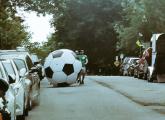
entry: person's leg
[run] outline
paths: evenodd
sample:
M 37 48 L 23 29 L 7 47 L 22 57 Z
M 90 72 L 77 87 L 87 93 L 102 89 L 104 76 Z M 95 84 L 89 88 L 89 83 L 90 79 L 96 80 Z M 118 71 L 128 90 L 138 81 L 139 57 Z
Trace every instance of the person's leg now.
M 84 66 L 82 69 L 82 84 L 84 84 L 84 80 L 86 73 L 86 68 Z
M 81 82 L 81 71 L 80 71 L 77 76 L 76 82 L 79 83 Z

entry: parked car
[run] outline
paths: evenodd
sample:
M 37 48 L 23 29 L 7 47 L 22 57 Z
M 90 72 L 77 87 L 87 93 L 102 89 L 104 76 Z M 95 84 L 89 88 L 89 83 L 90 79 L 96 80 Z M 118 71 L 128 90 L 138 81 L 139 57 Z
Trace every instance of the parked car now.
M 40 91 L 40 79 L 38 75 L 37 70 L 33 65 L 32 61 L 28 54 L 23 54 L 19 52 L 14 54 L 15 53 L 10 54 L 10 52 L 8 52 L 4 54 L 0 53 L 0 58 L 3 59 L 13 59 L 13 60 L 16 65 L 19 72 L 23 71 L 22 70 L 26 73 L 23 76 L 26 81 L 30 80 L 31 84 L 30 89 L 29 87 L 27 88 L 29 91 L 29 95 L 30 93 L 29 98 L 30 96 L 29 100 L 28 105 L 30 109 L 31 109 L 33 105 L 38 105 L 40 100 L 39 101 Z
M 9 87 L 8 83 L 2 78 L 0 78 L 0 120 L 11 120 L 11 116 L 10 112 L 7 107 L 7 101 L 5 97 L 5 95 Z
M 158 34 L 153 34 L 151 38 L 151 45 L 152 49 L 151 56 L 151 64 L 148 66 L 147 79 L 149 82 L 154 82 L 152 81 L 157 79 L 158 81 L 159 82 L 165 82 L 165 61 L 164 63 L 165 59 L 165 33 L 160 33 Z
M 126 67 L 124 66 L 126 66 L 128 61 L 129 61 L 130 57 L 125 57 L 120 67 L 120 71 L 121 75 L 126 75 L 125 71 Z
M 139 58 L 135 57 L 126 57 L 123 62 L 122 68 L 123 66 L 122 70 L 123 68 L 123 75 L 129 75 L 129 69 L 132 64 L 133 63 L 137 60 L 139 60 Z
M 133 75 L 136 79 L 138 76 L 139 63 L 139 61 L 138 59 L 134 65 L 133 74 Z
M 23 47 L 17 47 L 16 50 L 0 50 L 0 55 L 8 54 L 12 55 L 11 54 L 15 55 L 16 54 L 22 55 L 26 55 L 30 62 L 29 63 L 33 65 L 30 65 L 34 67 L 35 65 L 36 72 L 37 72 L 40 79 L 41 81 L 43 79 L 45 74 L 44 75 L 44 70 L 41 64 L 41 60 L 39 60 L 37 55 L 35 54 L 31 54 L 30 56 L 30 53 Z
M 134 70 L 137 66 L 137 62 L 139 61 L 139 58 L 132 58 L 134 59 L 131 58 L 129 62 L 128 71 L 128 75 L 130 76 L 134 76 Z
M 3 78 L 5 81 L 9 86 L 8 90 L 6 91 L 5 98 L 7 102 L 7 108 L 11 114 L 11 120 L 16 120 L 16 102 L 15 99 L 16 101 L 15 91 L 16 91 L 13 86 L 12 84 L 14 83 L 14 78 L 13 80 L 12 76 L 8 75 L 5 69 L 4 68 L 4 67 L 1 61 L 0 62 L 0 78 Z
M 28 114 L 28 98 L 29 100 L 28 96 L 24 96 L 27 94 L 28 94 L 29 90 L 28 92 L 25 88 L 25 83 L 27 84 L 27 80 L 26 82 L 25 79 L 24 80 L 21 74 L 26 74 L 24 73 L 26 72 L 22 73 L 19 74 L 15 64 L 13 60 L 12 59 L 8 60 L 10 59 L 6 60 L 8 59 L 4 60 L 6 59 L 2 60 L 1 60 L 4 67 L 7 73 L 14 78 L 15 82 L 12 84 L 15 90 L 16 98 L 16 110 L 17 120 L 25 120 L 25 116 L 29 115 Z M 31 84 L 28 85 L 29 87 Z M 29 79 L 29 81 L 28 84 L 30 81 Z
M 41 63 L 41 59 L 39 59 L 37 55 L 34 53 L 32 53 L 31 56 L 32 61 L 35 66 L 37 69 L 38 74 L 40 78 L 41 81 L 45 76 L 44 71 L 44 69 Z

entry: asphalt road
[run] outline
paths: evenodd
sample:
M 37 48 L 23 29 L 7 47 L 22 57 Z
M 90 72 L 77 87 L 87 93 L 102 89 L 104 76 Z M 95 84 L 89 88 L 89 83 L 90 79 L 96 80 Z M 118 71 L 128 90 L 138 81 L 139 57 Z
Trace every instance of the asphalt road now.
M 147 107 L 137 103 L 134 101 L 113 89 L 108 87 L 103 84 L 98 83 L 99 79 L 102 83 L 103 82 L 100 78 L 104 79 L 102 77 L 98 77 L 94 76 L 96 77 L 87 77 L 85 80 L 85 85 L 81 85 L 81 86 L 74 85 L 70 87 L 66 87 L 52 88 L 48 83 L 46 80 L 43 80 L 41 84 L 41 93 L 40 100 L 41 98 L 40 106 L 36 107 L 30 112 L 28 118 L 27 116 L 27 120 L 165 120 L 165 114 L 162 114 L 155 111 Z M 122 77 L 115 77 L 115 79 L 122 79 Z M 108 78 L 104 78 L 105 81 Z

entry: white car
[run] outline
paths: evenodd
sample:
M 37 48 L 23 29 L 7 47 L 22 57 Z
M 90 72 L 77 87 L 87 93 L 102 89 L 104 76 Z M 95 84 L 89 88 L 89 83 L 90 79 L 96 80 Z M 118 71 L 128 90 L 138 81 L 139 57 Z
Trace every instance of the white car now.
M 139 60 L 139 58 L 135 57 L 126 57 L 123 62 L 123 75 L 129 75 L 128 69 L 133 62 L 137 60 Z
M 37 54 L 33 53 L 32 52 L 31 56 L 30 56 L 33 63 L 37 69 L 38 74 L 40 78 L 41 81 L 45 76 L 44 69 L 41 63 L 41 59 L 38 58 Z
M 151 38 L 151 46 L 152 50 L 151 57 L 151 64 L 148 66 L 147 77 L 148 82 L 154 82 L 152 81 L 157 79 L 158 82 L 165 82 L 165 68 L 164 70 L 165 66 L 164 62 L 165 60 L 165 48 L 164 50 L 165 43 L 164 38 L 165 40 L 165 33 L 156 33 L 158 34 L 153 34 Z
M 18 73 L 17 67 L 16 66 L 13 60 L 12 59 L 10 60 L 1 60 L 3 65 L 5 68 L 7 72 L 10 76 L 12 76 L 15 81 L 13 84 L 11 84 L 13 87 L 15 91 L 16 99 L 16 110 L 17 120 L 24 120 L 26 115 L 28 115 L 28 97 L 25 95 L 28 93 L 25 93 L 30 91 L 26 91 L 25 86 L 25 80 L 22 76 L 21 78 L 22 75 L 20 74 L 26 74 L 24 73 Z M 31 84 L 27 85 L 30 86 L 30 85 Z M 30 84 L 30 79 L 29 82 Z
M 9 85 L 3 78 L 0 78 L 0 114 L 1 112 L 0 116 L 0 120 L 11 120 L 11 117 L 10 112 L 7 108 L 7 102 L 5 96 L 7 89 L 8 91 Z M 1 75 L 0 77 L 2 77 Z
M 25 79 L 30 79 L 30 80 L 32 83 L 30 90 L 30 106 L 28 107 L 32 107 L 34 105 L 39 105 L 40 101 L 40 80 L 39 76 L 37 72 L 37 70 L 33 65 L 31 58 L 27 55 L 15 55 L 15 59 L 13 59 L 17 67 L 19 67 L 19 71 L 22 69 L 23 68 L 25 68 L 24 71 L 25 69 L 25 73 L 24 75 Z M 21 64 L 22 64 L 22 68 L 20 67 L 20 65 Z M 20 58 L 21 59 L 16 59 L 16 58 Z M 23 64 L 24 61 L 24 66 Z
M 16 50 L 0 50 L 0 58 L 3 59 L 7 59 L 9 58 L 14 59 L 14 63 L 15 62 L 19 72 L 23 67 L 25 72 L 24 76 L 26 78 L 24 79 L 29 79 L 31 82 L 32 83 L 30 89 L 29 88 L 30 92 L 29 91 L 30 95 L 30 99 L 28 103 L 29 103 L 29 108 L 34 105 L 38 105 L 40 100 L 40 80 L 37 69 L 34 65 L 33 63 L 30 55 L 29 52 L 21 48 L 21 49 L 16 48 L 18 49 Z M 15 59 L 19 59 L 18 58 L 20 59 L 16 61 Z M 19 65 L 21 64 L 22 66 Z
M 25 74 L 22 75 L 24 78 L 26 82 L 25 83 L 25 84 L 29 84 L 30 81 L 31 85 L 26 87 L 27 90 L 29 94 L 28 93 L 29 98 L 28 105 L 29 109 L 31 109 L 33 105 L 38 105 L 40 101 L 40 79 L 37 73 L 37 71 L 33 65 L 32 61 L 29 55 L 24 53 L 25 54 L 19 53 L 21 54 L 17 53 L 18 54 L 11 53 L 13 54 L 7 53 L 2 53 L 4 54 L 0 54 L 0 58 L 3 59 L 13 59 L 13 60 L 16 65 L 18 71 L 20 72 L 24 71 Z
M 8 103 L 7 102 L 7 107 L 11 114 L 11 120 L 16 120 L 16 103 L 15 99 L 16 101 L 15 90 L 12 84 L 14 83 L 14 78 L 13 80 L 12 76 L 8 75 L 4 68 L 4 65 L 3 67 L 1 60 L 0 62 L 0 76 L 2 79 L 3 77 L 5 81 L 6 79 L 6 81 L 9 85 L 9 87 L 5 95 L 5 97 Z

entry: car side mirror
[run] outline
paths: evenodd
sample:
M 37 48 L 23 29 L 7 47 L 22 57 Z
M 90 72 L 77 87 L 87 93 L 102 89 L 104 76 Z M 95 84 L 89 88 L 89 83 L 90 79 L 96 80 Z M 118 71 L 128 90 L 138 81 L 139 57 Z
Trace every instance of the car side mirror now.
M 20 70 L 20 77 L 21 77 L 25 76 L 26 70 L 27 69 L 23 68 Z
M 34 62 L 34 65 L 41 64 L 41 59 L 37 60 L 39 61 Z
M 39 59 L 39 63 L 43 62 L 42 61 L 42 59 Z
M 36 67 L 32 67 L 30 71 L 30 73 L 32 73 L 37 72 L 37 68 Z
M 39 64 L 38 60 L 37 62 L 34 62 L 34 66 L 35 65 Z
M 9 79 L 9 84 L 15 83 L 16 76 L 14 75 L 8 75 Z

